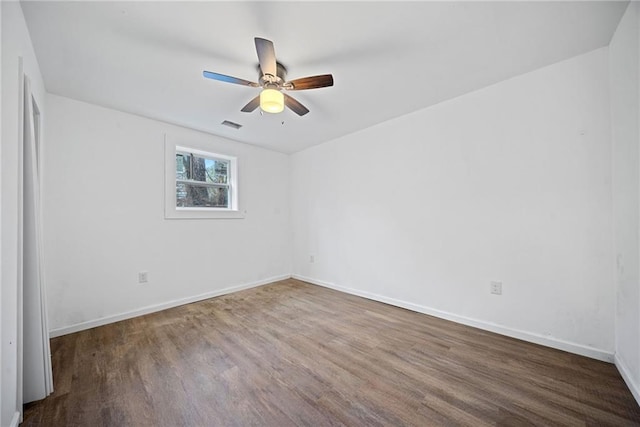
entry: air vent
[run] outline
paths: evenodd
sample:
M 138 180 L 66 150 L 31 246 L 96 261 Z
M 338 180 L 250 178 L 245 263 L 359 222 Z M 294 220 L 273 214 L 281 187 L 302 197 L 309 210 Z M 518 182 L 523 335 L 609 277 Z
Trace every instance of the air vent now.
M 243 126 L 237 123 L 226 120 L 221 123 L 221 124 L 232 128 L 237 130 L 238 129 L 239 129 Z

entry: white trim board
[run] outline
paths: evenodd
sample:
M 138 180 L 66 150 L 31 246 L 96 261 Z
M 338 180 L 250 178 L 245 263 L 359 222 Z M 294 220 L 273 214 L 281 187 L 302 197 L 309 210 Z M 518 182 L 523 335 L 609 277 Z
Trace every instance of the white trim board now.
M 626 364 L 616 354 L 615 357 L 615 365 L 620 373 L 623 379 L 640 406 L 640 384 L 635 383 Z
M 614 353 L 587 346 L 512 328 L 439 310 L 429 307 L 350 288 L 343 287 L 335 284 L 299 275 L 293 274 L 293 278 L 321 286 L 384 303 L 440 318 L 506 336 L 541 345 L 607 362 L 614 363 Z
M 20 412 L 18 412 L 16 411 L 13 416 L 10 425 L 10 427 L 18 427 L 20 423 Z
M 182 298 L 158 304 L 147 306 L 142 308 L 83 322 L 76 324 L 59 328 L 53 329 L 49 331 L 50 338 L 56 337 L 124 320 L 195 302 L 243 290 L 248 289 L 291 278 L 291 274 L 285 274 L 264 279 L 257 281 L 229 287 L 189 297 Z

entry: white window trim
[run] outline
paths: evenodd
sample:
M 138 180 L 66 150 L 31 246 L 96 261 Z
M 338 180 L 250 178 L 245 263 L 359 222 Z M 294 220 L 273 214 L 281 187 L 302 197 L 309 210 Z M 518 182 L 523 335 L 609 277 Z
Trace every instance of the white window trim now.
M 241 219 L 245 217 L 246 211 L 241 210 L 238 189 L 239 172 L 237 158 L 232 156 L 219 154 L 204 150 L 191 144 L 178 144 L 165 141 L 165 219 Z M 184 207 L 176 207 L 176 153 L 180 151 L 184 151 L 210 158 L 217 158 L 228 160 L 230 164 L 230 190 L 231 208 Z

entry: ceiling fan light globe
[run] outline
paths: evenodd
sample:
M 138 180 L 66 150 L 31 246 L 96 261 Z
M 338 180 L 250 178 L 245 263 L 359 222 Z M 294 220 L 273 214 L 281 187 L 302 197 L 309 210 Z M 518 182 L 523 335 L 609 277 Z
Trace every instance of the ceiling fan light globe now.
M 284 95 L 279 90 L 273 89 L 264 89 L 260 95 L 260 106 L 263 111 L 270 113 L 281 113 L 284 109 Z

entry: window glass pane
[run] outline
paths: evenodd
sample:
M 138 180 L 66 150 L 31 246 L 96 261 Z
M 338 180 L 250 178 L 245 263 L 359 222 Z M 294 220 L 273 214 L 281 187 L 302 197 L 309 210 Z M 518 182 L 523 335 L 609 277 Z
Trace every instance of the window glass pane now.
M 228 184 L 229 182 L 229 162 L 225 160 L 205 158 L 185 153 L 176 153 L 176 179 L 191 180 L 202 182 Z
M 229 207 L 229 191 L 227 187 L 210 187 L 206 186 L 177 183 L 176 186 L 176 207 L 204 207 L 227 208 Z
M 205 164 L 205 160 L 209 160 L 204 158 L 191 155 L 191 170 L 188 175 L 188 179 L 203 182 L 207 182 L 207 173 Z
M 205 165 L 207 177 L 207 182 L 227 184 L 228 183 L 229 169 L 229 162 L 218 159 L 205 159 Z
M 188 172 L 190 169 L 190 156 L 186 154 L 178 153 L 176 155 L 176 179 L 188 179 Z

